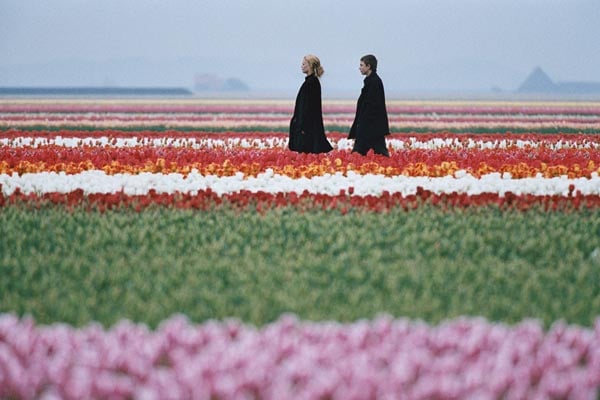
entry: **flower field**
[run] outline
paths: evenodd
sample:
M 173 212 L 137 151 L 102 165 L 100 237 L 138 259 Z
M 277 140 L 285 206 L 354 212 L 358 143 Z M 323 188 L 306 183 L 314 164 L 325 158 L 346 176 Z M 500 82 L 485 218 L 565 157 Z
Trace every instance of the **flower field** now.
M 353 101 L 324 101 L 324 122 L 333 152 L 315 155 L 287 151 L 287 129 L 294 104 L 285 100 L 0 99 L 0 342 L 0 398 L 317 398 L 447 398 L 598 398 L 600 382 L 600 102 L 388 101 L 390 157 L 351 154 L 352 141 L 345 139 L 356 109 Z

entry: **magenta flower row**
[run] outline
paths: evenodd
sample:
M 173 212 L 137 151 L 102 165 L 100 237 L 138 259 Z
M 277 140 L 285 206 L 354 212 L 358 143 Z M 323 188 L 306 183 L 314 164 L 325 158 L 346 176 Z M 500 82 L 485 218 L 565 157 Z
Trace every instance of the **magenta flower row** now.
M 64 324 L 48 326 L 38 325 L 31 319 L 0 314 L 0 398 L 131 399 L 355 399 L 396 398 L 417 399 L 546 399 L 555 398 L 596 399 L 600 385 L 600 319 L 592 329 L 556 323 L 547 331 L 536 321 L 525 321 L 513 326 L 476 319 L 461 318 L 435 326 L 386 316 L 345 324 L 334 322 L 305 322 L 287 314 L 268 326 L 256 328 L 235 320 L 206 322 L 197 326 L 180 315 L 164 321 L 155 331 L 126 320 L 107 330 L 96 324 L 77 329 Z

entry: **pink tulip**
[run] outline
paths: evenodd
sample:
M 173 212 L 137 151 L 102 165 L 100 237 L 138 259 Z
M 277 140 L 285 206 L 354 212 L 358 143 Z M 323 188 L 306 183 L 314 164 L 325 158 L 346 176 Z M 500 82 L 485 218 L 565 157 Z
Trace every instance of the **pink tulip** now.
M 514 398 L 595 398 L 600 387 L 600 326 L 585 328 L 558 323 L 545 332 L 538 322 L 526 321 L 514 326 L 488 322 L 482 319 L 458 318 L 436 326 L 385 317 L 348 324 L 303 322 L 288 315 L 260 330 L 233 320 L 194 325 L 181 316 L 173 316 L 152 332 L 144 326 L 123 321 L 107 331 L 96 325 L 77 329 L 64 325 L 38 326 L 30 319 L 4 314 L 0 316 L 0 397 L 35 398 L 140 398 L 144 399 L 213 398 L 233 399 L 249 397 L 265 398 L 323 398 L 366 399 L 403 397 L 411 399 Z

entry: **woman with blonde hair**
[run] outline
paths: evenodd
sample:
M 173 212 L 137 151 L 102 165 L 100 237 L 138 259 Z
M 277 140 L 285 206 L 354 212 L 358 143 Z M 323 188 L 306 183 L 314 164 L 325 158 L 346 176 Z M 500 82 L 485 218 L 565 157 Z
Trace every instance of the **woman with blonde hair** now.
M 314 55 L 306 55 L 303 59 L 301 65 L 301 70 L 306 75 L 304 83 L 301 85 L 296 99 L 293 116 L 290 122 L 289 141 L 289 150 L 305 153 L 325 153 L 331 151 L 332 147 L 325 135 L 322 113 L 321 86 L 319 79 L 323 74 L 324 70 L 320 62 L 319 58 Z

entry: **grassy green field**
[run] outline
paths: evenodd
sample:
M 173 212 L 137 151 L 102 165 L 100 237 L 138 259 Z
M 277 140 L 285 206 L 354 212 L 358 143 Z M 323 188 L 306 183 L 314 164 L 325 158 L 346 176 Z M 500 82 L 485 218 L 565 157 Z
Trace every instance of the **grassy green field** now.
M 153 208 L 140 212 L 125 210 L 103 213 L 52 207 L 29 211 L 19 205 L 0 208 L 0 311 L 32 315 L 39 323 L 64 322 L 80 326 L 95 320 L 109 327 L 123 317 L 154 326 L 175 313 L 184 313 L 195 322 L 233 317 L 259 326 L 277 319 L 284 312 L 296 313 L 301 319 L 351 321 L 384 313 L 433 323 L 463 315 L 482 316 L 490 320 L 512 323 L 528 318 L 541 319 L 546 326 L 557 320 L 589 326 L 600 313 L 600 210 L 572 212 L 502 211 L 494 207 L 446 211 L 428 205 L 409 212 L 396 210 L 386 213 L 299 212 L 292 208 L 274 209 L 261 215 L 253 211 L 238 211 L 225 207 L 209 212 Z

